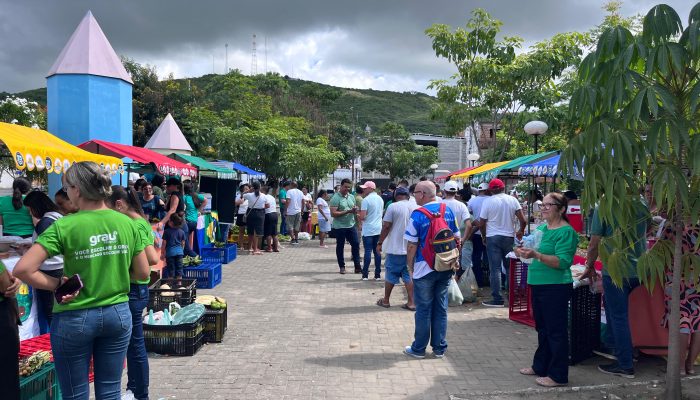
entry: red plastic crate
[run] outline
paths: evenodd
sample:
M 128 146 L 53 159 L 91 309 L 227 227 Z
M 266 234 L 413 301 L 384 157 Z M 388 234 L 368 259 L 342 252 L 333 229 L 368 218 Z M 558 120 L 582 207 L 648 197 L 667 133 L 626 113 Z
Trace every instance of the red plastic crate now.
M 535 323 L 531 303 L 531 291 L 529 285 L 527 285 L 527 270 L 528 266 L 517 258 L 513 259 L 511 257 L 509 271 L 509 319 L 529 326 L 534 327 Z
M 44 334 L 36 337 L 24 340 L 20 342 L 20 346 L 19 357 L 21 358 L 30 356 L 38 351 L 51 351 L 50 334 Z M 91 358 L 89 369 L 89 382 L 94 382 L 94 368 L 93 361 Z M 53 363 L 53 356 L 51 353 L 51 360 Z

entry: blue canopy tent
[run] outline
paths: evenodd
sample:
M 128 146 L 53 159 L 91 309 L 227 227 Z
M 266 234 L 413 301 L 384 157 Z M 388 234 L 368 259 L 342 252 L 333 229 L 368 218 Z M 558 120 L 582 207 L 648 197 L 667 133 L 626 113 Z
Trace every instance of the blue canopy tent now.
M 218 166 L 235 170 L 243 174 L 248 175 L 248 179 L 256 178 L 257 179 L 265 179 L 266 175 L 262 172 L 259 172 L 245 166 L 236 162 L 229 161 L 223 160 L 218 160 L 209 163 Z
M 525 177 L 529 176 L 540 177 L 559 177 L 559 169 L 558 167 L 561 155 L 558 154 L 555 156 L 535 163 L 522 165 L 518 170 L 518 174 Z M 578 180 L 584 180 L 579 171 L 575 171 L 577 172 L 570 178 Z

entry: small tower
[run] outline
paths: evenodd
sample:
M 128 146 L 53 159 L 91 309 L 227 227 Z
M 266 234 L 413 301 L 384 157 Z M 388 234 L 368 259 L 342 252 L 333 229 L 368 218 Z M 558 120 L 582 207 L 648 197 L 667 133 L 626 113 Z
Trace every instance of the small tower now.
M 132 145 L 132 80 L 97 22 L 90 11 L 88 11 L 50 69 L 47 78 L 48 131 L 72 144 L 76 145 L 92 139 L 99 139 L 128 145 Z
M 190 155 L 193 150 L 186 139 L 184 135 L 171 115 L 169 113 L 162 122 L 144 147 L 153 151 L 166 155 L 174 153 Z

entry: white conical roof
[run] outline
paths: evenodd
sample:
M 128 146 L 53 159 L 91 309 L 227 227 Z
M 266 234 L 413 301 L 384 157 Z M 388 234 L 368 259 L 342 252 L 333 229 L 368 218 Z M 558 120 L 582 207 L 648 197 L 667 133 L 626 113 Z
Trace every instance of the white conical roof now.
M 87 74 L 114 78 L 123 80 L 133 85 L 132 79 L 123 66 L 120 59 L 117 55 L 97 22 L 89 10 L 70 38 L 47 75 L 48 77 L 58 74 Z
M 184 135 L 171 115 L 172 114 L 168 114 L 144 147 L 150 149 L 157 149 L 178 150 L 191 152 L 193 150 L 186 139 Z

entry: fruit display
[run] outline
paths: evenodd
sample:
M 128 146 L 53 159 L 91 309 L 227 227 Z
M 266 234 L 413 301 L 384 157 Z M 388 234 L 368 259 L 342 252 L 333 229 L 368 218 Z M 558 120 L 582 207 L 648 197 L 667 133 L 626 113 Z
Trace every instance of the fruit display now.
M 227 304 L 225 299 L 221 297 L 209 295 L 202 295 L 195 298 L 195 303 L 201 304 L 211 309 L 216 310 L 227 309 Z
M 19 366 L 19 370 L 20 376 L 25 377 L 33 374 L 43 367 L 44 364 L 50 362 L 51 357 L 51 353 L 48 351 L 37 351 L 27 358 L 20 360 Z
M 226 244 L 225 242 L 221 242 L 217 241 L 218 242 L 214 242 L 214 247 L 219 248 L 223 248 L 227 245 Z
M 200 256 L 198 255 L 194 257 L 188 256 L 183 257 L 183 266 L 187 267 L 188 266 L 195 266 L 200 265 L 202 264 L 202 260 Z

